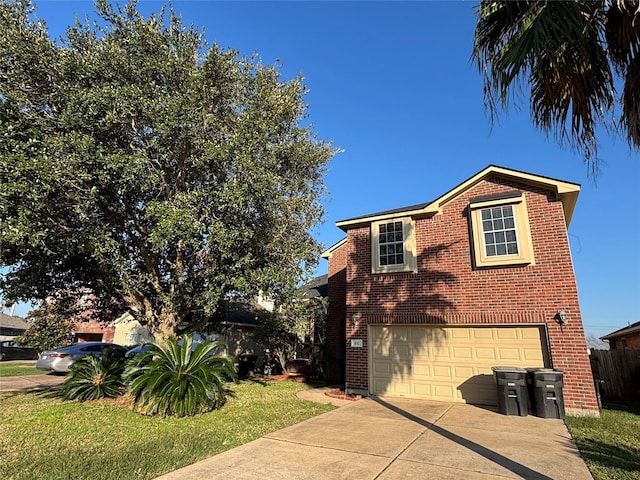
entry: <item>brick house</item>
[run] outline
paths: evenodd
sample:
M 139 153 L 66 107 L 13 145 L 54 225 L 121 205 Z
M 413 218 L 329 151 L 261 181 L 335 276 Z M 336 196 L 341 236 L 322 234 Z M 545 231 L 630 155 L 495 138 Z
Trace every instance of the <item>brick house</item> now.
M 433 201 L 336 222 L 347 236 L 322 254 L 328 261 L 329 310 L 326 336 L 332 361 L 329 373 L 334 381 L 344 381 L 348 393 L 391 395 L 456 402 L 495 405 L 498 398 L 490 366 L 551 367 L 565 372 L 564 401 L 569 414 L 599 415 L 583 328 L 567 231 L 580 189 L 576 184 L 491 165 Z
M 640 350 L 640 322 L 636 322 L 628 326 L 601 337 L 602 340 L 608 340 L 611 350 Z

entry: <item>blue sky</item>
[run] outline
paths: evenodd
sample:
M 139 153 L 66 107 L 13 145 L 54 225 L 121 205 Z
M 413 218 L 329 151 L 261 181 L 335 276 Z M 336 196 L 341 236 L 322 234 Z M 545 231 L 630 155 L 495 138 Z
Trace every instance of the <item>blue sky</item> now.
M 470 59 L 475 21 L 474 2 L 237 2 L 174 1 L 174 9 L 182 14 L 184 22 L 205 28 L 207 41 L 238 50 L 243 54 L 257 53 L 267 65 L 281 59 L 284 79 L 303 73 L 308 89 L 309 118 L 320 138 L 331 141 L 344 151 L 333 159 L 326 180 L 328 192 L 326 222 L 316 230 L 316 237 L 327 247 L 341 239 L 344 233 L 334 225 L 338 220 L 432 200 L 488 165 L 494 164 L 583 184 L 569 232 L 585 330 L 599 336 L 640 320 L 640 196 L 640 155 L 630 150 L 622 139 L 602 134 L 600 156 L 606 162 L 596 185 L 589 179 L 581 157 L 559 146 L 531 126 L 526 98 L 491 128 L 483 106 L 482 81 Z M 81 18 L 94 10 L 91 2 L 39 1 L 36 14 L 46 21 L 52 38 L 61 35 L 77 13 Z M 161 2 L 141 1 L 139 7 L 144 14 L 160 9 Z M 326 262 L 322 261 L 317 272 L 326 273 Z M 18 307 L 17 314 L 25 314 L 25 307 Z

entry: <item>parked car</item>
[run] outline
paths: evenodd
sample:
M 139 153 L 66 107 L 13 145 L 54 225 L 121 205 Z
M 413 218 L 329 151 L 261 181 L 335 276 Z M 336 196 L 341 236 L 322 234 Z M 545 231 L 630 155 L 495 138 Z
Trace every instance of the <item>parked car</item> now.
M 32 347 L 22 345 L 12 340 L 7 340 L 3 341 L 0 341 L 0 361 L 9 360 L 32 360 L 38 358 L 38 350 Z
M 64 373 L 68 372 L 71 366 L 80 359 L 88 355 L 92 355 L 98 358 L 107 350 L 113 349 L 124 356 L 127 350 L 123 347 L 116 344 L 104 342 L 82 342 L 42 352 L 36 364 L 37 369 L 49 372 Z
M 148 343 L 144 344 L 133 347 L 126 352 L 125 357 L 127 358 L 131 358 L 139 354 L 141 354 L 147 351 L 152 347 L 152 343 Z

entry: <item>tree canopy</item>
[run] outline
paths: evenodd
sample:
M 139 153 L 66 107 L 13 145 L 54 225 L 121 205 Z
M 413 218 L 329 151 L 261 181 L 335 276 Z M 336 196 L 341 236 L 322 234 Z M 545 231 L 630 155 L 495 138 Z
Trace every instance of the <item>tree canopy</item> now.
M 323 216 L 324 172 L 336 149 L 318 138 L 307 119 L 306 90 L 302 77 L 282 80 L 279 65 L 263 65 L 256 56 L 250 57 L 206 43 L 203 32 L 184 25 L 173 9 L 165 9 L 144 19 L 133 1 L 120 8 L 101 0 L 96 2 L 97 21 L 75 22 L 61 39 L 53 41 L 29 2 L 0 0 L 0 193 L 0 286 L 6 301 L 26 301 L 90 290 L 97 301 L 124 300 L 130 311 L 156 335 L 170 337 L 193 318 L 207 318 L 228 294 L 249 295 L 261 290 L 279 298 L 292 291 L 305 268 L 316 261 L 320 247 L 309 233 Z
M 532 122 L 544 132 L 552 133 L 561 144 L 567 143 L 583 155 L 590 173 L 595 177 L 601 164 L 598 155 L 598 127 L 620 132 L 625 136 L 632 149 L 640 149 L 640 4 L 639 0 L 509 1 L 482 0 L 478 7 L 478 20 L 476 25 L 473 56 L 484 79 L 485 102 L 494 119 L 501 108 L 507 108 L 511 100 L 524 92 L 529 92 Z M 617 88 L 621 85 L 622 92 L 618 95 Z

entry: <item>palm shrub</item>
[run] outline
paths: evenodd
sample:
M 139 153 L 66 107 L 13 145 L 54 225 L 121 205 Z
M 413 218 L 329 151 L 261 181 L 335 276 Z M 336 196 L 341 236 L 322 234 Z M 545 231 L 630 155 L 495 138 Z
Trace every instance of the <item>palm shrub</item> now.
M 193 350 L 193 340 L 191 335 L 186 335 L 181 346 L 174 338 L 170 339 L 164 344 L 153 343 L 151 348 L 131 361 L 125 373 L 125 377 L 134 402 L 134 408 L 140 412 L 149 415 L 174 416 L 179 417 L 190 416 L 211 411 L 221 406 L 225 401 L 227 392 L 226 385 L 228 379 L 237 379 L 232 358 L 225 355 L 217 355 L 216 352 L 227 347 L 223 342 L 208 342 L 197 345 Z
M 123 354 L 115 349 L 107 349 L 99 358 L 89 355 L 79 360 L 73 364 L 63 384 L 63 399 L 84 401 L 102 398 L 112 398 L 125 394 L 126 388 L 123 377 L 126 362 Z

